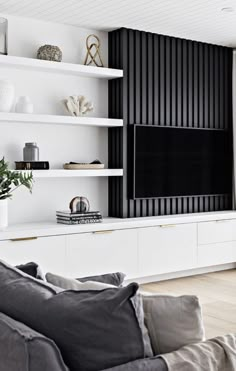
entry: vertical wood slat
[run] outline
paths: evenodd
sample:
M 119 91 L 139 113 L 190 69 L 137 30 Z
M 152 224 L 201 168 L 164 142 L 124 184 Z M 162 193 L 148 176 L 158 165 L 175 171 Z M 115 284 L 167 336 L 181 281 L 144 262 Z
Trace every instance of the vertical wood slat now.
M 198 55 L 198 65 L 199 81 L 198 100 L 198 108 L 199 106 L 198 115 L 198 127 L 203 128 L 204 126 L 204 51 L 203 44 L 201 43 L 199 44 Z
M 215 128 L 214 105 L 214 93 L 215 95 L 214 86 L 214 46 L 210 45 L 209 48 L 209 120 L 210 128 Z
M 188 57 L 187 40 L 183 40 L 182 47 L 182 94 L 182 122 L 184 127 L 187 127 L 188 125 L 188 59 L 187 61 Z
M 169 198 L 146 200 L 128 200 L 127 193 L 127 125 L 139 124 L 181 126 L 232 130 L 232 116 L 231 103 L 232 93 L 231 86 L 232 70 L 232 54 L 230 49 L 221 46 L 217 46 L 137 31 L 123 29 L 114 31 L 109 34 L 109 67 L 124 69 L 124 79 L 109 81 L 109 117 L 124 118 L 125 128 L 109 129 L 109 166 L 124 166 L 124 178 L 109 178 L 109 216 L 129 217 L 158 215 L 224 210 L 231 207 L 231 195 Z
M 199 70 L 198 51 L 198 44 L 199 43 L 195 42 L 193 44 L 193 50 L 192 54 L 193 58 L 193 121 L 190 126 L 193 127 L 199 127 Z
M 160 115 L 159 113 L 160 119 L 160 125 L 165 126 L 166 124 L 165 117 L 166 119 L 165 102 L 166 95 L 165 74 L 165 37 L 161 35 L 159 38 L 160 52 L 160 58 L 159 56 L 160 62 L 160 66 L 159 81 L 160 87 L 159 85 L 160 97 Z

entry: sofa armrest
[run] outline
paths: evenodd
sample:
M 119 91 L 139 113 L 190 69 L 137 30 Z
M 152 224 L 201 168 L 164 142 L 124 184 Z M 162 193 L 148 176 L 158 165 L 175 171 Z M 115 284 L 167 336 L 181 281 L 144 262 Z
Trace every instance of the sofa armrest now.
M 0 360 L 1 370 L 8 371 L 64 371 L 68 371 L 68 369 L 64 363 L 60 352 L 56 345 L 53 341 L 38 333 L 32 329 L 21 323 L 16 321 L 2 313 L 0 313 Z

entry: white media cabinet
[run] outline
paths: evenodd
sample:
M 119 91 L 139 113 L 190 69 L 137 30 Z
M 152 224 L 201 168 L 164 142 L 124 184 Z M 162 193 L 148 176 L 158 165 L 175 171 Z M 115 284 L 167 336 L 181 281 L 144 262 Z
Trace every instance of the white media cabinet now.
M 30 261 L 36 261 L 42 266 L 43 270 L 74 277 L 112 272 L 117 271 L 122 271 L 127 274 L 127 279 L 137 279 L 143 282 L 197 273 L 201 267 L 206 270 L 218 270 L 223 265 L 236 262 L 236 212 L 232 211 L 226 212 L 219 212 L 127 219 L 107 218 L 103 223 L 77 226 L 69 226 L 52 223 L 44 223 L 17 225 L 0 232 L 0 259 L 5 260 L 14 265 Z

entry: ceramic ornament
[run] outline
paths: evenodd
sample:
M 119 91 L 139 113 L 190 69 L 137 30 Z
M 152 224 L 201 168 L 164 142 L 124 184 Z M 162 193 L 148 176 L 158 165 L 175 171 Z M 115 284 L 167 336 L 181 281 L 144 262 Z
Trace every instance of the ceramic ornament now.
M 33 104 L 28 96 L 22 96 L 18 98 L 15 109 L 15 112 L 20 113 L 25 113 L 32 114 L 34 110 Z
M 57 62 L 61 62 L 62 60 L 62 52 L 58 46 L 51 45 L 45 44 L 47 45 L 42 46 L 38 49 L 37 56 L 38 59 L 53 61 Z
M 0 80 L 0 112 L 10 112 L 11 109 L 14 101 L 15 94 L 15 90 L 14 86 L 10 81 L 6 80 Z
M 69 206 L 71 213 L 82 212 L 88 212 L 90 209 L 90 205 L 89 201 L 86 197 L 82 196 L 77 196 L 72 199 L 69 205 Z
M 93 111 L 93 103 L 88 101 L 87 101 L 85 97 L 81 95 L 77 96 L 70 96 L 66 99 L 62 101 L 67 111 L 73 116 L 82 116 L 88 113 Z

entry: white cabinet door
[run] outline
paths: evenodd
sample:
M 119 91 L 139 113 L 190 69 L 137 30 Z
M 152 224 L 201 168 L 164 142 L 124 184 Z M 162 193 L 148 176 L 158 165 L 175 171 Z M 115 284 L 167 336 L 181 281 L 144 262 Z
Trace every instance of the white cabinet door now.
M 233 239 L 233 224 L 232 220 L 216 220 L 218 221 L 204 222 L 198 223 L 198 244 L 201 245 L 211 244 L 232 241 Z
M 236 242 L 232 242 L 236 239 L 236 232 L 234 231 L 235 221 L 231 220 L 219 220 L 215 221 L 198 223 L 198 266 L 201 267 L 217 265 L 235 262 L 236 260 Z
M 225 242 L 212 244 L 200 245 L 198 247 L 198 266 L 200 267 L 204 267 L 209 266 L 218 265 L 235 262 L 236 260 L 236 255 L 235 253 L 236 249 L 235 242 L 229 241 L 231 242 Z
M 140 277 L 144 276 L 148 276 L 166 273 L 189 269 L 196 267 L 197 263 L 197 226 L 194 224 L 187 224 L 164 226 L 160 226 L 140 229 L 139 232 L 138 242 L 139 246 L 139 269 Z
M 134 230 L 125 230 L 107 231 L 101 232 L 76 234 L 67 236 L 67 257 L 66 261 L 67 269 L 67 275 L 73 277 L 77 277 L 115 272 L 120 271 L 124 272 L 127 276 L 129 278 L 137 277 L 137 270 L 138 266 L 137 257 L 137 230 L 133 229 Z
M 42 237 L 33 239 L 15 240 L 0 241 L 0 259 L 4 260 L 10 264 L 15 265 L 21 264 L 32 261 L 38 263 L 41 267 L 44 273 L 50 271 L 59 274 L 65 274 L 65 249 L 66 245 L 65 240 L 65 236 L 54 236 L 52 237 Z
M 231 222 L 232 226 L 232 240 L 235 241 L 236 241 L 236 220 L 232 220 Z

